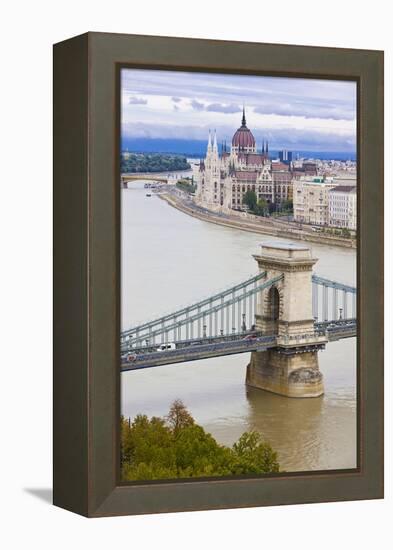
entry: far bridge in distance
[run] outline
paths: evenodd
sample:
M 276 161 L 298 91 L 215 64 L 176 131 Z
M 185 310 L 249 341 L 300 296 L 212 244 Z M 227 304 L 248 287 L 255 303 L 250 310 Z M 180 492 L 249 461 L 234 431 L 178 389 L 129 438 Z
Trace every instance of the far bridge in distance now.
M 247 368 L 246 381 L 249 385 L 291 397 L 314 397 L 323 394 L 323 380 L 318 364 L 318 354 L 329 342 L 356 336 L 357 329 L 356 312 L 356 288 L 348 285 L 313 274 L 313 267 L 318 259 L 312 258 L 310 249 L 303 245 L 271 242 L 261 244 L 261 253 L 254 256 L 259 268 L 258 273 L 239 283 L 192 304 L 122 332 L 121 337 L 121 371 L 142 369 L 183 362 L 241 353 L 251 352 L 251 361 Z
M 128 184 L 137 181 L 149 181 L 157 183 L 166 184 L 174 184 L 180 179 L 192 176 L 192 170 L 182 170 L 180 171 L 157 172 L 135 173 L 132 172 L 128 173 L 121 173 L 120 180 L 121 188 L 126 189 L 128 188 Z

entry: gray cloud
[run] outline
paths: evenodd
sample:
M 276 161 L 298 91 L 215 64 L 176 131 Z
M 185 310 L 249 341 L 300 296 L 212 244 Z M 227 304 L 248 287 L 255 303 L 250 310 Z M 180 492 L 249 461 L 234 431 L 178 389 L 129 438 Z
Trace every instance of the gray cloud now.
M 181 98 L 177 97 L 172 97 L 171 100 L 176 103 L 180 102 L 181 100 Z
M 237 105 L 233 103 L 229 104 L 214 103 L 210 103 L 206 108 L 207 111 L 225 113 L 231 113 L 229 114 L 240 112 L 241 108 Z
M 199 111 L 205 110 L 207 111 L 221 113 L 228 113 L 230 114 L 240 112 L 241 110 L 239 106 L 233 103 L 227 104 L 219 103 L 217 102 L 211 103 L 205 106 L 204 104 L 194 99 L 189 102 L 191 106 L 194 110 Z
M 329 151 L 350 151 L 352 152 L 356 150 L 356 137 L 349 134 L 345 135 L 339 135 L 332 133 L 328 133 L 309 129 L 305 130 L 293 129 L 271 129 L 263 134 L 259 132 L 254 133 L 257 144 L 261 143 L 263 139 L 268 139 L 270 149 L 288 148 L 290 150 Z
M 144 105 L 148 104 L 147 99 L 135 96 L 130 96 L 129 99 L 128 103 L 136 105 L 137 104 Z
M 179 106 L 175 104 L 176 105 L 173 105 L 174 112 L 175 111 L 179 111 Z
M 204 110 L 204 104 L 194 99 L 190 101 L 190 104 L 193 109 L 199 111 Z
M 292 116 L 300 116 L 306 118 L 317 118 L 339 120 L 353 120 L 355 117 L 355 112 L 345 106 L 340 105 L 339 103 L 333 104 L 320 102 L 302 101 L 297 101 L 287 102 L 287 101 L 272 103 L 267 103 L 254 107 L 254 112 L 261 114 L 271 115 Z
M 355 120 L 356 98 L 356 83 L 341 81 L 295 78 L 248 76 L 141 70 L 126 69 L 122 73 L 124 92 L 146 95 L 160 95 L 172 97 L 173 89 L 177 90 L 178 97 L 188 98 L 190 102 L 195 101 L 202 105 L 215 104 L 222 104 L 223 99 L 227 105 L 238 104 L 240 100 L 245 102 L 247 111 L 253 108 L 263 114 L 270 114 L 300 116 L 308 118 L 328 118 L 338 120 Z M 193 109 L 198 111 L 197 106 Z

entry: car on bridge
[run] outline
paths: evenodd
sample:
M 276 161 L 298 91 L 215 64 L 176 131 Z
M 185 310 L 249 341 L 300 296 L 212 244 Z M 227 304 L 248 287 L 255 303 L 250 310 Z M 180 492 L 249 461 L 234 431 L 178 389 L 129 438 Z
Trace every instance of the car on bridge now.
M 160 345 L 157 349 L 158 352 L 160 352 L 172 350 L 176 349 L 176 344 L 172 342 L 173 343 L 164 343 Z
M 257 334 L 253 333 L 247 335 L 241 340 L 256 340 L 257 338 Z
M 132 362 L 136 360 L 137 356 L 137 354 L 133 353 L 128 353 L 126 354 L 121 356 L 121 361 L 124 362 Z

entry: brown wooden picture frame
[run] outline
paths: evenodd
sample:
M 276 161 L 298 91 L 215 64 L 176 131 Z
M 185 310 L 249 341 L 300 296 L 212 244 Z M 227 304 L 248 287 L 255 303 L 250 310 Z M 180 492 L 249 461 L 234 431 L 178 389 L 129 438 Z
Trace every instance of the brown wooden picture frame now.
M 358 50 L 98 33 L 88 33 L 54 45 L 54 457 L 54 504 L 89 517 L 350 500 L 383 498 L 383 52 Z M 119 364 L 120 306 L 120 244 L 119 123 L 119 68 L 124 66 L 178 70 L 356 80 L 358 84 L 358 294 L 358 469 L 270 475 L 254 478 L 207 479 L 137 483 L 125 485 L 119 482 L 119 443 L 120 387 Z

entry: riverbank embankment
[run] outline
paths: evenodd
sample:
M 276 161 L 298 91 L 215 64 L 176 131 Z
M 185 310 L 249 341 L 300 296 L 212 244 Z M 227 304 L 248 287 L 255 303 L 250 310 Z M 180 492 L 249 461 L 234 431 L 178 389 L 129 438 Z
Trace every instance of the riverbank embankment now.
M 311 242 L 323 245 L 332 246 L 336 246 L 344 248 L 356 248 L 356 240 L 327 235 L 315 234 L 297 229 L 288 228 L 279 226 L 280 224 L 274 224 L 267 220 L 255 220 L 250 217 L 238 218 L 234 216 L 224 216 L 212 211 L 200 208 L 189 201 L 186 202 L 178 196 L 171 193 L 160 193 L 159 197 L 175 208 L 189 215 L 204 221 L 215 224 L 238 229 L 245 231 L 283 238 Z

